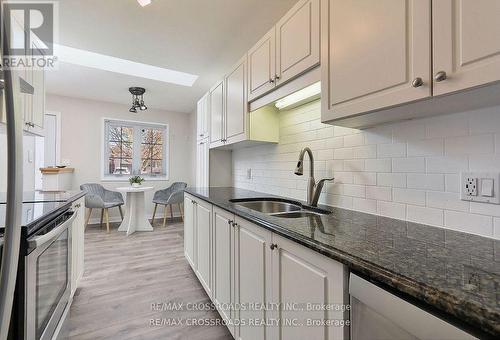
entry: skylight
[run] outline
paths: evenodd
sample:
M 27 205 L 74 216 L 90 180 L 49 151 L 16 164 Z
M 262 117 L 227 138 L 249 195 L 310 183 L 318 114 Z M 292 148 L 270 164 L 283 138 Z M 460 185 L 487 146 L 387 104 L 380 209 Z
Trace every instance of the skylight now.
M 190 87 L 194 84 L 199 76 L 187 73 L 136 62 L 106 55 L 61 45 L 55 45 L 55 53 L 59 61 L 76 65 L 108 71 L 143 78 Z

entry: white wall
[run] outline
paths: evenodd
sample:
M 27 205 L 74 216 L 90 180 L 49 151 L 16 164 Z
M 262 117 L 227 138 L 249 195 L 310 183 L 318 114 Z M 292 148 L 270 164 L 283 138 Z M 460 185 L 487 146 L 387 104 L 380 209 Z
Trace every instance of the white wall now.
M 23 165 L 24 163 L 23 172 L 23 191 L 33 191 L 35 188 L 35 136 L 23 136 Z M 5 127 L 2 127 L 0 134 L 0 192 L 7 192 L 7 139 Z
M 363 130 L 356 130 L 328 125 L 320 123 L 320 103 L 317 101 L 280 114 L 280 143 L 276 145 L 266 145 L 233 151 L 234 186 L 306 200 L 307 169 L 302 177 L 295 176 L 293 172 L 301 148 L 308 146 L 314 151 L 316 179 L 332 175 L 336 177 L 335 183 L 326 185 L 320 202 L 330 205 L 458 230 L 500 239 L 500 205 L 463 202 L 459 198 L 459 173 L 464 170 L 500 172 L 500 107 L 410 121 Z M 253 178 L 248 180 L 245 173 L 249 167 L 253 170 Z
M 145 185 L 154 186 L 156 190 L 168 187 L 172 182 L 179 181 L 187 182 L 189 186 L 194 180 L 192 174 L 192 148 L 190 118 L 190 114 L 170 112 L 152 109 L 135 114 L 128 112 L 130 106 L 51 95 L 47 95 L 47 110 L 61 112 L 61 124 L 62 128 L 61 141 L 61 160 L 68 160 L 75 169 L 73 181 L 73 186 L 76 190 L 83 183 L 100 183 L 108 189 L 129 185 L 127 181 L 113 182 L 101 181 L 101 175 L 102 133 L 103 117 L 148 122 L 168 124 L 170 133 L 169 148 L 169 181 L 147 181 Z M 151 216 L 153 211 L 152 197 L 154 190 L 146 193 L 147 211 Z M 111 220 L 119 220 L 118 209 L 110 209 L 110 216 Z M 163 210 L 162 208 L 157 216 L 162 216 Z M 98 211 L 92 216 L 98 219 Z M 175 207 L 174 212 L 178 214 Z

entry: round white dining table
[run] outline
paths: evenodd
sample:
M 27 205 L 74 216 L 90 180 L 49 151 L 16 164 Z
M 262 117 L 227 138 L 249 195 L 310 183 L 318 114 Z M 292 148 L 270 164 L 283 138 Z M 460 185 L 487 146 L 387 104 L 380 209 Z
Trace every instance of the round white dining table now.
M 146 216 L 145 211 L 145 192 L 154 189 L 153 187 L 146 187 L 142 186 L 136 187 L 128 186 L 130 187 L 120 187 L 115 190 L 126 193 L 126 209 L 123 221 L 117 230 L 120 231 L 127 232 L 127 236 L 137 231 L 153 231 L 153 228 Z

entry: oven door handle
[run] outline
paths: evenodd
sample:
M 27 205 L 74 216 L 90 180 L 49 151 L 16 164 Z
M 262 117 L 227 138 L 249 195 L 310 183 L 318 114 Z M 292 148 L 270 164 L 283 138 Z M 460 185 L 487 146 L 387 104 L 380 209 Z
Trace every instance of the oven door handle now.
M 77 211 L 74 211 L 72 216 L 67 220 L 66 221 L 49 232 L 47 234 L 38 236 L 28 240 L 28 242 L 29 248 L 33 249 L 42 245 L 52 240 L 65 230 L 68 229 L 75 219 L 77 215 Z

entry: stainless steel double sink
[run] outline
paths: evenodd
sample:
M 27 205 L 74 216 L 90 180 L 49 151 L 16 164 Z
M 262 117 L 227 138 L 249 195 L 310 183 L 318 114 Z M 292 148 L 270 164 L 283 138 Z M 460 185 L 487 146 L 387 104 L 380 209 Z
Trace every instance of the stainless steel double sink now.
M 296 218 L 318 216 L 331 214 L 330 212 L 325 210 L 309 207 L 304 207 L 301 203 L 277 198 L 243 198 L 239 199 L 232 199 L 231 202 L 242 207 L 247 208 L 262 213 L 282 218 Z

